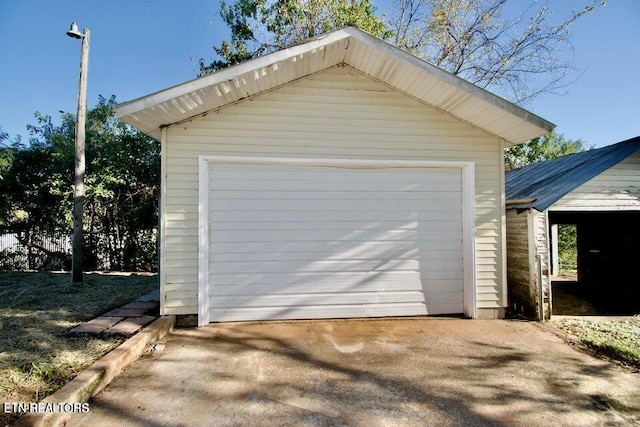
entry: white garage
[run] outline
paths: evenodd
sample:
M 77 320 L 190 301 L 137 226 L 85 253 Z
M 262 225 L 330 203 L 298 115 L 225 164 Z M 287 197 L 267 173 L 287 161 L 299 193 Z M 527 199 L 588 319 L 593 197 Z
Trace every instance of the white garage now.
M 120 119 L 161 141 L 162 167 L 160 230 L 160 314 L 183 316 L 201 325 L 223 321 L 463 314 L 473 318 L 501 318 L 507 305 L 503 148 L 547 133 L 554 125 L 531 113 L 357 29 L 348 27 L 118 106 Z
M 201 224 L 201 317 L 205 322 L 216 321 L 400 316 L 459 313 L 469 313 L 473 307 L 473 164 L 457 162 L 405 162 L 340 160 L 258 159 L 202 157 L 200 170 Z

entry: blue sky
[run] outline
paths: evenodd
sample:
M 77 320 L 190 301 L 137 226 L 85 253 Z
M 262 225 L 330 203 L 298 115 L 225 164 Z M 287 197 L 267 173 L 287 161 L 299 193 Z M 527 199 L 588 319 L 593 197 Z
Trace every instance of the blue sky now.
M 219 2 L 214 0 L 169 0 L 105 1 L 83 0 L 32 1 L 0 0 L 0 51 L 2 58 L 0 69 L 0 126 L 13 137 L 20 134 L 27 139 L 26 125 L 35 122 L 33 115 L 36 110 L 59 119 L 59 111 L 76 112 L 80 42 L 64 35 L 72 21 L 91 30 L 91 41 L 88 82 L 88 102 L 90 106 L 96 104 L 99 95 L 109 96 L 115 94 L 120 102 L 139 97 L 194 78 L 197 72 L 199 58 L 213 59 L 212 46 L 227 36 L 228 32 L 218 17 Z M 607 145 L 640 135 L 640 0 L 610 0 L 606 6 L 579 20 L 573 27 L 575 61 L 582 74 L 565 96 L 545 95 L 524 107 L 556 124 L 558 132 L 571 139 L 582 139 L 597 146 Z M 559 18 L 565 16 L 574 8 L 580 8 L 587 0 L 550 0 L 550 4 Z M 384 4 L 378 0 L 379 9 L 384 10 Z

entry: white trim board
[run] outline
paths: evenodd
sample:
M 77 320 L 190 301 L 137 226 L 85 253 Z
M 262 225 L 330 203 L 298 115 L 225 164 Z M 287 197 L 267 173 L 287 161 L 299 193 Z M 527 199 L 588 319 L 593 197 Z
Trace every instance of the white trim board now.
M 464 288 L 464 307 L 465 315 L 473 318 L 477 317 L 476 298 L 475 221 L 475 174 L 473 162 L 449 161 L 374 160 L 356 159 L 308 158 L 253 157 L 219 156 L 201 155 L 199 159 L 199 248 L 198 271 L 198 326 L 204 326 L 210 322 L 209 255 L 209 196 L 210 192 L 209 179 L 209 165 L 214 164 L 233 164 L 307 166 L 335 168 L 345 167 L 352 168 L 460 168 L 462 177 L 462 211 Z

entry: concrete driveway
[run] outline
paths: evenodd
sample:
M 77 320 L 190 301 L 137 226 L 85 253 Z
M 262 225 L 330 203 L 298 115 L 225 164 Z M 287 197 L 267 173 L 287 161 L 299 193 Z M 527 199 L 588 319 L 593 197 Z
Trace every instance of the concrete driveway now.
M 534 323 L 431 318 L 399 320 L 364 320 L 212 325 L 203 328 L 178 330 L 167 339 L 166 347 L 140 359 L 90 403 L 91 413 L 71 416 L 67 426 L 143 425 L 148 426 L 426 426 L 485 426 L 640 425 L 640 376 L 574 350 L 549 331 L 551 327 Z

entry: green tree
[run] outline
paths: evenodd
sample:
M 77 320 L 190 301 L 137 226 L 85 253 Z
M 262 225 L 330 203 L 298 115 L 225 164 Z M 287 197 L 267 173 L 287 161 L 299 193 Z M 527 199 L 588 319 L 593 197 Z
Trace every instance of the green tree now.
M 9 167 L 12 161 L 14 150 L 9 144 L 9 134 L 3 131 L 2 127 L 0 125 L 0 180 L 2 180 L 4 175 L 6 171 Z M 2 220 L 0 217 L 0 225 Z
M 18 238 L 27 248 L 27 260 L 29 268 L 34 268 L 35 256 L 34 251 L 38 249 L 42 252 L 41 237 L 41 230 L 50 230 L 55 233 L 61 230 L 58 218 L 64 215 L 64 198 L 60 193 L 61 184 L 60 167 L 53 145 L 33 138 L 28 146 L 24 145 L 19 140 L 15 141 L 9 146 L 4 147 L 4 152 L 9 154 L 10 160 L 0 171 L 0 214 L 2 218 L 2 232 L 16 233 Z M 37 119 L 42 126 L 43 131 L 51 128 L 51 121 L 47 116 L 37 115 Z
M 86 123 L 86 191 L 84 212 L 85 236 L 85 267 L 90 268 L 106 265 L 115 270 L 147 270 L 155 268 L 156 236 L 160 175 L 160 150 L 159 143 L 118 120 L 114 111 L 116 102 L 113 96 L 109 99 L 100 97 L 97 105 L 88 111 Z M 11 145 L 12 161 L 4 170 L 0 169 L 0 215 L 5 218 L 4 231 L 18 232 L 20 240 L 30 248 L 37 244 L 37 239 L 44 233 L 71 232 L 72 226 L 73 180 L 75 115 L 62 113 L 59 125 L 54 125 L 50 116 L 36 112 L 36 124 L 28 126 L 30 136 L 28 145 L 18 143 Z
M 580 18 L 605 3 L 594 0 L 561 20 L 555 20 L 552 9 L 547 2 L 538 3 L 532 0 L 527 4 L 505 0 L 395 0 L 395 12 L 391 25 L 394 30 L 393 44 L 477 85 L 518 103 L 524 103 L 543 93 L 557 93 L 573 82 L 571 75 L 575 70 L 573 61 L 560 59 L 559 53 L 572 49 L 570 27 Z
M 558 229 L 558 252 L 560 264 L 560 275 L 576 279 L 577 265 L 577 226 L 574 224 L 559 224 Z
M 8 145 L 9 136 L 8 133 L 4 132 L 0 125 L 0 190 L 2 187 L 2 182 L 12 163 L 15 149 Z M 8 202 L 6 197 L 0 197 L 0 214 L 8 210 L 7 204 Z M 4 215 L 0 215 L 0 227 L 3 227 L 6 221 Z
M 304 40 L 335 29 L 350 25 L 354 25 L 374 35 L 388 39 L 392 34 L 386 27 L 382 17 L 377 16 L 371 0 L 236 0 L 230 4 L 222 1 L 219 15 L 231 31 L 231 38 L 222 42 L 220 46 L 214 46 L 218 59 L 209 64 L 205 63 L 204 59 L 200 59 L 200 75 L 204 75 L 225 67 L 296 44 Z
M 109 99 L 100 98 L 98 105 L 91 110 L 87 118 L 87 194 L 85 202 L 85 220 L 88 230 L 88 243 L 89 255 L 96 258 L 105 257 L 112 269 L 129 270 L 150 269 L 156 262 L 155 230 L 157 225 L 160 178 L 160 146 L 158 142 L 117 119 L 115 115 L 116 100 L 113 96 Z M 98 259 L 86 261 L 98 263 Z
M 567 140 L 564 135 L 553 132 L 546 135 L 536 138 L 526 143 L 513 146 L 505 150 L 505 169 L 508 170 L 519 168 L 529 164 L 543 161 L 587 150 L 593 148 L 593 146 L 587 146 L 583 140 Z

